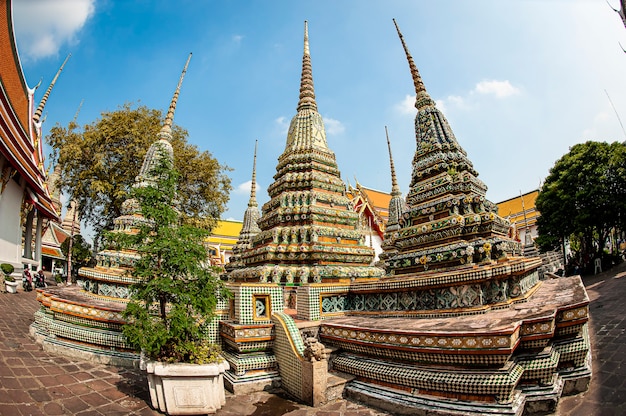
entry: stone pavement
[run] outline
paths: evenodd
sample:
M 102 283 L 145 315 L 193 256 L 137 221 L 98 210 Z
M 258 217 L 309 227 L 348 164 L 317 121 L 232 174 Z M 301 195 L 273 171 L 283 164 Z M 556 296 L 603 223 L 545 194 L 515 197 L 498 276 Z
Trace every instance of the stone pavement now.
M 145 376 L 142 372 L 87 362 L 44 352 L 29 335 L 29 326 L 38 307 L 35 292 L 20 292 L 16 294 L 0 294 L 0 415 L 161 415 L 150 407 Z M 590 390 L 580 395 L 562 398 L 557 411 L 557 416 L 600 415 L 605 416 L 626 414 L 626 315 L 623 307 L 626 302 L 626 262 L 604 273 L 583 278 L 591 301 L 590 309 L 591 320 L 590 333 L 593 352 L 593 376 Z M 281 391 L 255 393 L 243 396 L 227 396 L 227 404 L 215 415 L 220 416 L 385 416 L 390 414 L 345 400 L 338 400 L 319 408 L 312 408 L 292 401 Z

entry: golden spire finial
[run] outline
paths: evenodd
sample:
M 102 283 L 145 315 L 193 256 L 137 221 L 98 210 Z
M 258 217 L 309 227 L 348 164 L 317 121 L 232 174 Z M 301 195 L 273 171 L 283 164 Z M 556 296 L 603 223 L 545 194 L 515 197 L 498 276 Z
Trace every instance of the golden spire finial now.
M 185 74 L 192 55 L 192 53 L 190 53 L 187 60 L 182 72 L 171 102 L 167 113 L 163 127 L 161 129 L 161 133 L 167 135 L 169 140 L 171 134 L 171 129 L 173 122 L 174 115 L 176 107 L 177 101 Z
M 301 80 L 299 100 L 297 108 L 297 112 L 304 108 L 310 108 L 317 111 L 312 74 L 312 69 L 309 45 L 308 30 L 308 23 L 305 19 L 304 40 L 304 49 Z
M 423 107 L 429 105 L 434 105 L 434 102 L 427 92 L 424 83 L 412 57 L 404 40 L 404 38 L 395 19 L 393 19 L 394 24 L 396 28 L 408 61 L 411 73 L 414 84 L 416 95 L 416 99 L 415 106 L 418 110 Z
M 56 74 L 41 100 L 33 116 L 33 120 L 36 124 L 39 122 L 44 108 L 48 98 L 58 78 L 66 63 L 71 55 L 70 52 L 59 69 Z M 38 87 L 41 82 L 36 87 Z

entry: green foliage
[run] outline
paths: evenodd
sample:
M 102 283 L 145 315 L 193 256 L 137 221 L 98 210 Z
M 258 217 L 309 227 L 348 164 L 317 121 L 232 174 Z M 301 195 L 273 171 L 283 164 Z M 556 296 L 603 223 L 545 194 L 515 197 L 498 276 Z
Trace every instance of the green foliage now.
M 140 282 L 132 286 L 132 297 L 123 315 L 128 322 L 123 331 L 130 343 L 143 351 L 150 359 L 174 362 L 204 362 L 217 359 L 219 353 L 216 346 L 211 346 L 205 339 L 218 299 L 229 295 L 217 275 L 208 265 L 208 254 L 203 242 L 208 235 L 208 231 L 180 222 L 178 211 L 174 208 L 177 200 L 176 185 L 178 181 L 178 175 L 168 158 L 162 157 L 152 172 L 155 185 L 135 188 L 132 195 L 138 202 L 146 222 L 140 226 L 138 233 L 133 235 L 114 233 L 109 234 L 120 246 L 137 250 L 140 257 L 134 264 L 133 274 Z
M 66 128 L 56 124 L 45 139 L 53 150 L 51 159 L 59 165 L 62 173 L 58 184 L 59 188 L 78 204 L 81 219 L 92 225 L 97 234 L 112 228 L 113 220 L 121 215 L 121 205 L 127 199 L 148 147 L 155 139 L 163 123 L 160 111 L 141 106 L 133 109 L 129 103 L 115 111 L 102 113 L 101 118 L 81 128 L 71 121 Z M 228 168 L 221 165 L 208 151 L 200 152 L 196 146 L 187 143 L 187 131 L 175 125 L 172 130 L 172 143 L 176 163 L 175 167 L 180 173 L 177 184 L 182 220 L 210 230 L 225 208 L 231 188 L 231 181 L 224 173 Z
M 14 282 L 15 280 L 16 279 L 9 275 L 14 272 L 14 266 L 8 263 L 3 263 L 1 264 L 0 265 L 0 269 L 2 272 L 4 276 L 4 280 L 10 282 Z
M 72 270 L 77 270 L 82 267 L 87 266 L 91 260 L 92 256 L 91 245 L 79 234 L 73 236 L 72 249 Z M 67 238 L 61 245 L 61 250 L 67 259 L 69 252 L 69 246 L 70 238 Z
M 14 266 L 8 263 L 3 263 L 1 264 L 0 265 L 0 269 L 3 273 L 7 277 L 12 274 L 14 270 Z
M 606 239 L 613 228 L 624 230 L 626 218 L 626 145 L 618 142 L 610 143 L 589 141 L 585 143 L 574 145 L 567 154 L 557 161 L 551 170 L 536 200 L 536 206 L 542 215 L 538 218 L 539 237 L 537 241 L 543 250 L 558 248 L 565 239 L 575 239 L 584 252 L 592 256 L 603 252 Z

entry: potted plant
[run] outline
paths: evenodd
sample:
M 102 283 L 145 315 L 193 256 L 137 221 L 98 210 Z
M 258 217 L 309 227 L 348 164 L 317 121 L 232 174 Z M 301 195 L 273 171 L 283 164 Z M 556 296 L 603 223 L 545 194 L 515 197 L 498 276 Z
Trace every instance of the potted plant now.
M 17 288 L 18 284 L 13 276 L 11 276 L 14 270 L 14 266 L 8 263 L 0 263 L 0 268 L 3 274 L 4 279 L 4 283 L 6 292 L 11 293 L 17 293 Z
M 170 414 L 204 414 L 214 412 L 224 404 L 225 400 L 222 374 L 229 365 L 220 355 L 220 347 L 207 340 L 208 330 L 219 298 L 228 294 L 216 271 L 209 266 L 207 248 L 202 244 L 209 232 L 181 222 L 179 212 L 175 209 L 177 173 L 163 148 L 159 148 L 157 160 L 148 179 L 133 189 L 132 196 L 138 202 L 143 218 L 138 224 L 137 234 L 118 233 L 111 239 L 127 248 L 132 247 L 140 255 L 131 272 L 138 282 L 131 287 L 131 299 L 124 313 L 127 324 L 122 328 L 126 337 L 147 359 L 148 382 L 153 407 Z

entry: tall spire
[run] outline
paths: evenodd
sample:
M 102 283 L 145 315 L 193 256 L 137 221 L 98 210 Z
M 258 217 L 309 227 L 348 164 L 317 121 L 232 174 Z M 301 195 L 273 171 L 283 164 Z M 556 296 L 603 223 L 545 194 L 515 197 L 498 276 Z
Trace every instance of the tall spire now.
M 305 108 L 310 108 L 317 111 L 317 105 L 316 105 L 312 73 L 312 69 L 309 45 L 308 30 L 308 22 L 305 20 L 304 39 L 304 51 L 302 63 L 302 70 L 300 90 L 299 100 L 297 108 L 297 112 Z
M 66 63 L 71 55 L 70 52 L 59 69 L 45 93 L 36 110 L 33 116 L 33 122 L 38 123 L 41 117 L 44 108 L 48 98 L 58 78 Z
M 243 222 L 237 242 L 232 249 L 232 255 L 229 260 L 229 262 L 225 265 L 225 269 L 229 272 L 235 269 L 246 267 L 242 259 L 242 254 L 250 248 L 252 239 L 255 236 L 261 231 L 258 225 L 258 221 L 260 216 L 256 199 L 256 159 L 258 140 L 256 140 L 255 144 L 250 201 L 249 199 L 248 206 L 244 213 Z
M 245 212 L 242 229 L 240 233 L 240 239 L 247 245 L 249 245 L 251 237 L 257 234 L 260 230 L 258 222 L 260 215 L 256 198 L 256 165 L 258 140 L 255 141 L 255 146 L 253 162 L 252 178 L 250 199 L 248 203 L 248 207 Z
M 84 98 L 82 98 L 80 103 L 75 114 L 72 122 L 75 124 L 76 124 L 77 119 L 81 110 L 82 106 L 84 102 Z
M 387 126 L 385 126 L 386 139 L 387 141 L 389 155 L 390 161 L 390 165 L 392 185 L 392 189 L 391 193 L 392 197 L 401 194 L 399 187 L 397 183 L 396 175 L 389 138 Z
M 190 53 L 187 60 L 182 72 L 177 86 L 172 99 L 163 125 L 159 134 L 159 138 L 164 138 L 167 140 L 171 140 L 171 129 L 172 125 L 177 102 L 180 91 L 181 86 L 189 64 L 192 54 Z
M 416 95 L 416 99 L 415 106 L 418 110 L 423 107 L 436 104 L 434 102 L 427 92 L 424 83 L 404 40 L 404 38 L 395 19 L 392 19 L 396 28 L 409 64 L 411 75 L 413 79 Z
M 258 140 L 255 141 L 255 146 L 253 164 L 252 178 L 250 199 L 248 203 L 248 207 L 257 207 L 258 205 L 256 198 L 256 166 L 257 152 Z
M 394 164 L 393 161 L 387 126 L 385 126 L 385 131 L 389 154 L 392 185 L 391 197 L 388 209 L 389 212 L 386 232 L 390 232 L 399 229 L 399 221 L 401 217 L 404 206 L 404 202 L 401 196 L 401 192 L 397 182 Z
M 158 159 L 162 157 L 168 157 L 172 162 L 174 159 L 173 148 L 170 142 L 172 138 L 171 133 L 171 128 L 177 101 L 184 76 L 186 72 L 192 54 L 190 53 L 183 70 L 171 102 L 163 125 L 160 131 L 157 135 L 158 140 L 151 145 L 146 154 L 139 174 L 135 180 L 135 186 L 141 187 L 154 182 L 151 172 L 154 167 L 158 165 Z

